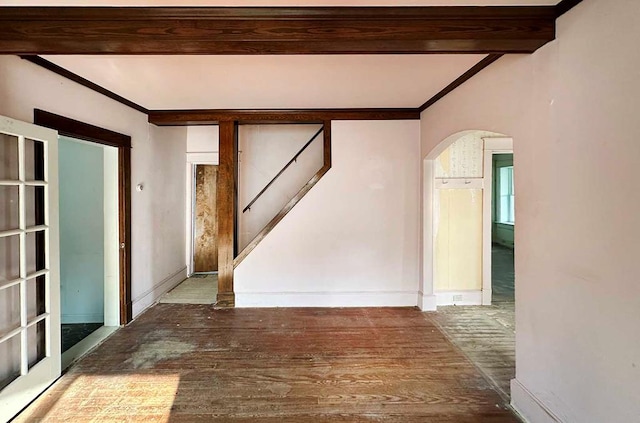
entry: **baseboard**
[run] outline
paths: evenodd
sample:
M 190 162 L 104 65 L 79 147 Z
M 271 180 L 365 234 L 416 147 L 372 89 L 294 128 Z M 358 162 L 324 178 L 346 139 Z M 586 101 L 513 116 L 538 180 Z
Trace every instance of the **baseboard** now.
M 482 290 L 463 290 L 461 291 L 440 291 L 435 293 L 437 306 L 458 305 L 482 305 Z
M 157 302 L 161 296 L 176 286 L 181 282 L 187 278 L 187 267 L 185 266 L 173 274 L 163 280 L 133 301 L 132 307 L 133 309 L 133 318 L 135 318 L 146 309 Z
M 432 294 L 426 295 L 420 291 L 418 294 L 418 306 L 421 311 L 436 311 L 437 307 L 437 297 Z
M 549 410 L 546 406 L 516 379 L 511 379 L 511 405 L 526 423 L 562 423 L 562 420 Z
M 263 293 L 235 292 L 235 307 L 241 307 L 355 307 L 393 307 L 402 306 L 415 307 L 417 303 L 416 291 L 394 291 L 390 292 L 287 292 Z
M 93 313 L 91 314 L 61 314 L 61 323 L 64 324 L 91 323 L 104 323 L 104 313 Z

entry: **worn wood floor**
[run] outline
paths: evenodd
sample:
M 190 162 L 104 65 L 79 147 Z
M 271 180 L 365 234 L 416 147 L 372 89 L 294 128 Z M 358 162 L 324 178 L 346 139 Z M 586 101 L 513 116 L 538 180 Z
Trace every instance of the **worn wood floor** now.
M 510 398 L 510 382 L 515 376 L 515 310 L 513 302 L 500 302 L 490 306 L 457 306 L 439 307 L 438 312 L 433 314 L 433 318 L 444 332 L 497 387 L 504 398 Z
M 304 309 L 245 309 L 215 310 L 209 305 L 157 304 L 129 326 L 122 329 L 75 366 L 38 400 L 17 418 L 17 422 L 167 422 L 223 422 L 431 422 L 461 423 L 482 422 L 518 422 L 501 398 L 476 368 L 438 329 L 431 314 L 408 308 Z

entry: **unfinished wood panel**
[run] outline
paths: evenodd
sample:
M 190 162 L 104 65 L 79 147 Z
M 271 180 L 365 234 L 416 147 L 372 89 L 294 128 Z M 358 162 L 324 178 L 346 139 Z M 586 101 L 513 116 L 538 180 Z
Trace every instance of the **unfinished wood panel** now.
M 195 188 L 194 229 L 195 233 L 194 242 L 194 272 L 210 272 L 218 270 L 217 216 L 216 203 L 216 199 L 218 172 L 217 166 L 213 165 L 196 165 L 195 174 Z
M 207 305 L 159 304 L 116 333 L 77 365 L 18 418 L 16 422 L 44 421 L 90 421 L 253 422 L 424 422 L 455 423 L 487 422 L 498 423 L 518 421 L 501 398 L 477 369 L 443 334 L 433 322 L 433 314 L 425 314 L 414 308 L 288 309 L 233 309 L 217 310 Z
M 220 307 L 233 307 L 235 303 L 233 288 L 233 277 L 235 252 L 236 188 L 237 144 L 237 126 L 235 122 L 221 122 L 219 126 L 219 158 L 217 192 L 217 211 L 218 229 L 217 233 L 218 247 L 218 292 L 216 305 Z

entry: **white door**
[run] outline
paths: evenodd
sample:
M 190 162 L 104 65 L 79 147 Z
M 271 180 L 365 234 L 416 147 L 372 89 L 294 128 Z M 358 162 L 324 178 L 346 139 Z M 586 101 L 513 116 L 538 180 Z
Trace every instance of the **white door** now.
M 60 316 L 58 206 L 57 132 L 52 130 L 0 116 L 0 423 L 9 420 L 60 376 L 61 361 Z

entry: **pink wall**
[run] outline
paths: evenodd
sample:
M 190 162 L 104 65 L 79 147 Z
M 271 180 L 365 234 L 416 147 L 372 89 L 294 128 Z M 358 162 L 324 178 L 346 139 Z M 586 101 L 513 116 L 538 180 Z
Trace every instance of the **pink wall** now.
M 517 375 L 512 394 L 514 404 L 531 422 L 562 421 L 567 422 L 626 422 L 640 419 L 640 335 L 640 286 L 637 275 L 640 232 L 640 192 L 634 185 L 640 163 L 640 128 L 636 114 L 640 107 L 640 86 L 637 82 L 640 52 L 636 45 L 640 35 L 640 3 L 634 0 L 586 0 L 558 21 L 557 40 L 530 56 L 504 57 L 422 114 L 422 157 L 426 156 L 446 137 L 461 130 L 480 129 L 504 133 L 514 138 L 517 225 L 516 230 L 516 271 Z
M 387 306 L 396 305 L 415 306 L 417 302 L 419 267 L 419 123 L 415 121 L 372 121 L 345 122 L 337 121 L 332 124 L 332 168 L 238 267 L 235 274 L 236 305 L 241 306 Z
M 184 156 L 186 149 L 186 128 L 160 128 L 147 124 L 147 116 L 15 56 L 0 56 L 0 114 L 23 121 L 33 122 L 33 108 L 39 108 L 132 136 L 132 293 L 135 315 L 154 302 L 156 298 L 182 278 L 186 272 L 184 260 L 184 220 L 185 187 Z M 139 182 L 145 186 L 143 192 L 136 192 L 135 187 Z

